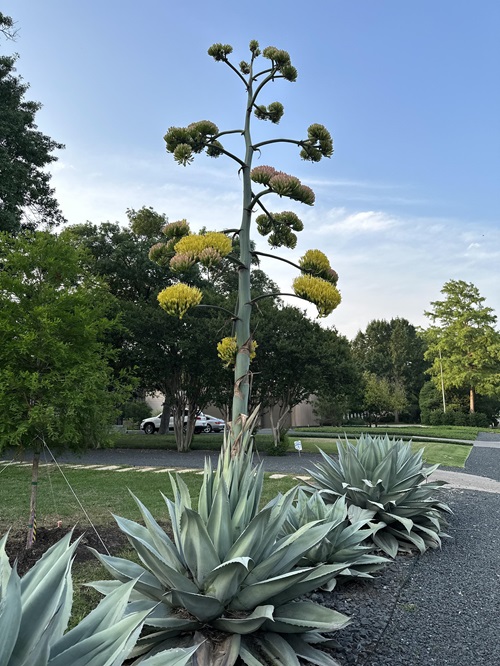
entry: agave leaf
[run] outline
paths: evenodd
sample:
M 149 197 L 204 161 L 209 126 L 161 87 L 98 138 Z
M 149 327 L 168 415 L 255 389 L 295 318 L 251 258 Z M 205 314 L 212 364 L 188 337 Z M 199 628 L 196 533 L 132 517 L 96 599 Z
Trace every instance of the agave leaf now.
M 160 585 L 156 577 L 140 565 L 127 559 L 104 555 L 92 548 L 89 548 L 114 578 L 125 584 L 134 578 L 138 581 L 135 585 L 136 589 L 147 597 L 157 601 L 161 601 L 165 591 Z
M 177 472 L 175 477 L 169 473 L 169 476 L 175 500 L 175 503 L 178 508 L 182 510 L 187 509 L 191 509 L 191 498 L 188 486 L 182 478 Z
M 129 615 L 113 625 L 92 635 L 77 643 L 73 644 L 67 649 L 48 661 L 48 666 L 89 666 L 113 666 L 121 663 L 129 654 L 139 635 L 146 613 Z
M 11 656 L 10 662 L 12 666 L 16 666 L 25 663 L 36 663 L 36 654 L 43 649 L 47 650 L 47 643 L 42 641 L 44 632 L 54 617 L 54 627 L 59 635 L 66 627 L 69 617 L 70 609 L 64 605 L 68 601 L 71 584 L 71 574 L 70 570 L 72 558 L 80 539 L 70 545 L 72 530 L 46 552 L 27 573 L 21 580 L 22 615 L 20 621 L 17 640 Z M 60 614 L 56 616 L 58 610 Z
M 216 618 L 220 617 L 224 611 L 224 607 L 216 597 L 199 594 L 188 593 L 177 590 L 172 590 L 167 596 L 175 607 L 183 607 L 201 622 L 210 622 Z
M 238 591 L 247 576 L 253 561 L 249 558 L 236 558 L 225 562 L 211 572 L 205 582 L 205 593 L 216 598 L 224 605 L 232 599 Z
M 97 607 L 76 626 L 62 637 L 52 646 L 51 653 L 51 660 L 72 646 L 101 631 L 106 629 L 121 620 L 125 613 L 130 596 L 136 582 L 136 580 L 131 580 L 129 583 L 123 584 L 102 600 Z M 144 618 L 149 611 L 149 609 L 143 613 Z
M 336 631 L 345 627 L 351 622 L 350 618 L 340 613 L 310 601 L 295 601 L 276 608 L 274 612 L 274 622 L 267 621 L 263 628 L 267 631 L 282 633 L 302 633 L 313 630 L 321 632 L 327 632 Z
M 261 581 L 269 577 L 275 577 L 282 573 L 289 571 L 301 558 L 307 551 L 325 538 L 331 528 L 331 523 L 318 524 L 315 522 L 308 523 L 300 528 L 293 534 L 281 540 L 275 549 L 272 555 L 256 566 L 252 571 L 248 578 L 248 582 Z
M 219 560 L 223 561 L 232 544 L 231 515 L 230 506 L 227 488 L 223 478 L 217 489 L 210 511 L 208 520 L 205 524 L 208 533 L 217 553 Z
M 265 605 L 263 606 L 258 606 L 251 614 L 244 618 L 231 618 L 223 617 L 216 620 L 211 623 L 214 628 L 221 631 L 233 634 L 248 634 L 256 632 L 266 621 L 272 621 L 273 617 L 274 605 Z
M 314 647 L 302 639 L 302 637 L 295 635 L 289 635 L 286 639 L 299 657 L 316 666 L 341 666 L 339 662 L 334 659 L 324 652 Z
M 206 578 L 221 562 L 208 533 L 198 513 L 190 509 L 184 509 L 181 520 L 181 533 L 182 551 L 188 567 L 199 589 L 203 586 Z
M 383 511 L 380 515 L 383 520 L 388 524 L 395 521 L 400 522 L 409 534 L 412 529 L 414 524 L 412 520 L 398 515 L 395 513 L 390 513 Z M 389 520 L 386 519 L 389 518 Z
M 409 542 L 417 547 L 420 553 L 424 553 L 426 549 L 426 545 L 423 539 L 418 535 L 412 532 L 403 532 L 394 528 L 393 526 L 389 528 L 390 533 L 394 536 L 399 540 L 401 544 L 407 543 Z
M 272 517 L 272 509 L 268 508 L 261 511 L 253 518 L 242 533 L 237 539 L 226 555 L 226 559 L 232 559 L 242 556 L 247 556 L 258 562 L 260 552 L 264 548 L 263 544 L 268 542 L 274 544 L 277 533 L 269 528 Z
M 391 534 L 387 532 L 383 531 L 377 531 L 373 536 L 373 540 L 375 545 L 386 553 L 392 558 L 396 557 L 398 551 L 399 545 L 398 540 Z
M 152 657 L 149 657 L 141 661 L 142 666 L 188 666 L 192 660 L 193 656 L 199 648 L 199 644 L 191 648 L 174 648 L 160 652 Z
M 199 590 L 186 574 L 186 570 L 182 566 L 180 571 L 172 567 L 164 560 L 161 557 L 155 549 L 151 540 L 147 541 L 140 538 L 135 538 L 129 531 L 127 538 L 136 551 L 140 559 L 145 566 L 157 579 L 160 584 L 168 589 L 177 588 L 195 592 Z M 117 520 L 118 523 L 121 528 L 121 520 Z M 141 534 L 141 529 L 136 531 Z M 143 526 L 137 525 L 138 529 Z
M 233 635 L 220 642 L 213 643 L 209 641 L 205 641 L 200 645 L 192 662 L 194 666 L 234 666 L 238 658 L 240 645 L 240 636 Z
M 250 645 L 247 646 L 243 643 L 244 639 L 242 639 L 242 643 L 240 647 L 239 655 L 243 662 L 247 666 L 266 666 L 265 662 L 261 661 L 251 652 Z
M 0 539 L 0 589 L 5 588 L 8 582 L 11 573 L 11 569 L 8 556 L 7 556 L 5 548 L 8 537 L 9 531 Z
M 303 595 L 321 587 L 333 577 L 340 574 L 345 569 L 345 563 L 338 564 L 326 564 L 308 568 L 308 573 L 305 578 L 300 581 L 267 599 L 267 603 L 271 603 L 276 606 L 280 606 L 293 600 Z
M 306 578 L 310 571 L 310 568 L 303 569 L 295 569 L 279 576 L 249 585 L 241 590 L 234 598 L 228 607 L 233 610 L 244 610 L 249 611 L 265 603 L 269 603 L 272 598 L 285 590 L 293 589 L 296 585 Z
M 154 518 L 151 513 L 143 503 L 132 493 L 131 494 L 140 511 L 148 531 L 159 555 L 170 566 L 179 571 L 183 571 L 184 567 L 181 561 L 177 550 L 171 540 Z
M 2 583 L 0 587 L 0 664 L 8 664 L 18 636 L 18 631 L 22 614 L 21 593 L 21 583 L 15 566 L 11 571 L 9 564 L 9 576 L 8 580 L 2 575 Z M 0 544 L 0 552 L 3 547 L 4 542 Z M 4 566 L 4 562 L 0 562 L 0 567 Z
M 261 654 L 267 659 L 266 663 L 272 666 L 301 666 L 295 652 L 289 643 L 279 634 L 267 632 L 260 634 L 254 638 L 253 642 L 255 646 L 253 653 Z

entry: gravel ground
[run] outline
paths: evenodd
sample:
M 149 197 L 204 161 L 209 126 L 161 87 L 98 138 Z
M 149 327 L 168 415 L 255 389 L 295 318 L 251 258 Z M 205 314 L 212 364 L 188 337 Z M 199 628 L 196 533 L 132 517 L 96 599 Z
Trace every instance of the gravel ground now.
M 315 595 L 318 602 L 329 605 L 353 618 L 353 625 L 334 635 L 340 647 L 334 654 L 341 665 L 372 666 L 492 666 L 500 664 L 500 646 L 498 638 L 500 627 L 500 582 L 498 550 L 500 542 L 500 495 L 460 490 L 445 490 L 444 498 L 454 511 L 448 530 L 451 539 L 445 541 L 442 550 L 432 550 L 419 557 L 400 557 L 375 580 L 345 585 L 331 595 Z

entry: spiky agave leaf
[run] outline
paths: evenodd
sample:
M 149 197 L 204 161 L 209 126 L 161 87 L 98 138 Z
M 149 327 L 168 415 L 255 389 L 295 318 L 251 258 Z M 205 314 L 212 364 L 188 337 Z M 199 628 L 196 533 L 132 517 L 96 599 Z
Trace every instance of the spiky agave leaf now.
M 87 666 L 119 666 L 126 659 L 138 637 L 149 608 L 138 612 L 130 612 L 128 605 L 136 580 L 112 590 L 96 609 L 69 632 L 64 633 L 71 613 L 72 598 L 71 565 L 79 539 L 70 545 L 72 531 L 51 547 L 23 578 L 19 578 L 15 565 L 11 569 L 5 550 L 6 536 L 0 540 L 0 665 L 5 666 Z M 163 661 L 173 666 L 174 662 Z
M 322 461 L 315 464 L 315 468 L 308 471 L 313 480 L 307 485 L 320 492 L 325 501 L 332 502 L 339 497 L 344 497 L 349 507 L 357 507 L 357 517 L 362 510 L 372 516 L 371 520 L 382 527 L 370 536 L 376 547 L 393 557 L 401 550 L 418 549 L 421 553 L 430 547 L 439 547 L 444 534 L 442 528 L 446 523 L 444 513 L 451 513 L 451 509 L 437 497 L 436 493 L 445 482 L 439 481 L 428 481 L 428 477 L 438 468 L 437 464 L 425 469 L 422 458 L 423 450 L 412 453 L 411 444 L 396 439 L 390 440 L 387 435 L 372 437 L 363 433 L 354 446 L 346 440 L 338 442 L 338 461 L 321 451 Z
M 304 490 L 299 489 L 294 503 L 288 512 L 287 517 L 282 529 L 282 534 L 290 534 L 295 532 L 303 525 L 314 520 L 323 520 L 331 523 L 331 529 L 321 542 L 307 551 L 300 563 L 304 566 L 321 563 L 340 564 L 345 567 L 338 570 L 327 584 L 327 589 L 331 591 L 335 585 L 337 576 L 346 578 L 355 576 L 370 577 L 370 573 L 383 567 L 389 560 L 372 553 L 374 547 L 369 539 L 382 527 L 381 523 L 371 523 L 372 514 L 359 515 L 358 520 L 350 522 L 345 497 L 340 497 L 332 504 L 326 504 L 319 492 L 308 495 Z
M 257 510 L 263 469 L 251 470 L 250 441 L 245 451 L 242 447 L 234 458 L 222 455 L 215 473 L 207 462 L 197 511 L 180 477 L 172 477 L 175 501 L 167 500 L 174 540 L 159 533 L 160 527 L 138 500 L 145 526 L 122 518 L 115 518 L 139 556 L 141 564 L 131 564 L 128 560 L 102 555 L 97 556 L 117 581 L 129 581 L 138 577 L 130 604 L 131 609 L 150 609 L 151 613 L 146 622 L 158 630 L 141 637 L 131 654 L 140 660 L 173 646 L 185 647 L 201 642 L 200 637 L 205 637 L 206 642 L 193 657 L 193 664 L 218 664 L 218 642 L 212 640 L 215 631 L 230 637 L 231 657 L 219 662 L 223 666 L 231 666 L 240 658 L 246 663 L 263 664 L 262 655 L 269 651 L 268 660 L 279 643 L 282 655 L 295 654 L 287 638 L 289 632 L 301 635 L 336 630 L 350 621 L 344 616 L 314 604 L 291 603 L 299 596 L 318 588 L 346 564 L 322 564 L 318 566 L 298 566 L 307 551 L 321 542 L 333 526 L 324 520 L 315 520 L 303 525 L 292 534 L 280 535 L 294 496 L 294 492 L 286 493 L 279 505 Z M 108 580 L 93 585 L 105 594 L 116 589 Z M 321 652 L 324 664 L 333 664 L 326 653 Z M 219 520 L 226 520 L 227 526 L 216 525 Z

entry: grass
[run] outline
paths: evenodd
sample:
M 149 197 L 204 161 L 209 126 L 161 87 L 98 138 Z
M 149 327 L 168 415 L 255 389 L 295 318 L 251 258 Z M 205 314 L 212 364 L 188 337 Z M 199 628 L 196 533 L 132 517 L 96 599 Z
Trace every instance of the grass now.
M 129 489 L 160 519 L 167 519 L 167 509 L 161 493 L 173 500 L 168 474 L 151 472 L 119 472 L 82 469 L 62 468 L 66 481 L 54 465 L 40 465 L 38 494 L 37 527 L 54 527 L 60 519 L 66 528 L 74 525 L 87 526 L 90 521 L 99 526 L 112 520 L 112 513 L 139 521 L 140 515 Z M 24 529 L 29 513 L 29 504 L 31 488 L 31 467 L 13 465 L 4 469 L 0 476 L 0 505 L 2 509 L 0 520 L 0 535 L 10 529 Z M 262 500 L 265 504 L 279 492 L 284 492 L 297 483 L 291 478 L 271 479 L 266 475 Z M 202 480 L 201 474 L 190 472 L 181 474 L 194 499 L 194 507 Z
M 472 448 L 472 445 L 457 444 L 442 442 L 412 442 L 412 450 L 415 452 L 420 449 L 424 448 L 423 460 L 430 465 L 438 463 L 444 466 L 463 468 Z M 305 452 L 317 453 L 319 448 L 330 455 L 333 455 L 337 453 L 336 439 L 315 437 L 316 438 L 301 437 L 302 449 Z M 354 438 L 349 441 L 354 442 Z
M 383 435 L 386 433 L 391 437 L 406 439 L 414 439 L 431 437 L 446 440 L 446 439 L 465 440 L 475 440 L 479 432 L 484 431 L 484 428 L 479 428 L 464 426 L 437 426 L 403 425 L 397 426 L 384 424 L 374 428 L 359 426 L 344 426 L 340 427 L 326 426 L 316 426 L 300 427 L 293 429 L 298 432 L 327 433 L 334 435 L 342 435 L 346 433 L 350 436 L 358 436 L 362 433 L 368 433 L 374 435 Z

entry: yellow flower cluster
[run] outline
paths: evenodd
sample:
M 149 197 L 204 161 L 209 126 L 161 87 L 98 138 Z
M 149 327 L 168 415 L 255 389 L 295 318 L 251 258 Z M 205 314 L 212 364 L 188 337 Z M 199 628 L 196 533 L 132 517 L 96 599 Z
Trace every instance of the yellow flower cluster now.
M 175 246 L 175 249 L 178 254 L 189 254 L 195 256 L 197 260 L 200 254 L 207 248 L 212 248 L 216 250 L 222 258 L 231 252 L 232 246 L 232 242 L 230 238 L 224 234 L 219 232 L 209 232 L 205 234 L 191 234 L 180 239 Z
M 167 287 L 160 292 L 157 297 L 160 305 L 168 314 L 182 318 L 189 308 L 196 306 L 202 301 L 202 294 L 201 290 L 195 287 L 191 287 L 183 283 L 179 283 L 172 286 Z
M 293 284 L 293 288 L 296 295 L 316 305 L 318 312 L 318 317 L 326 317 L 340 304 L 341 298 L 340 293 L 334 285 L 320 278 L 314 277 L 310 275 L 301 275 L 294 280 Z
M 323 252 L 319 250 L 308 250 L 299 261 L 300 267 L 304 270 L 309 270 L 320 274 L 327 271 L 331 268 L 329 260 Z
M 228 367 L 235 364 L 238 350 L 236 337 L 225 337 L 218 343 L 217 348 L 218 356 L 223 362 L 224 367 Z M 252 339 L 251 344 L 250 360 L 254 360 L 256 353 L 257 343 Z

